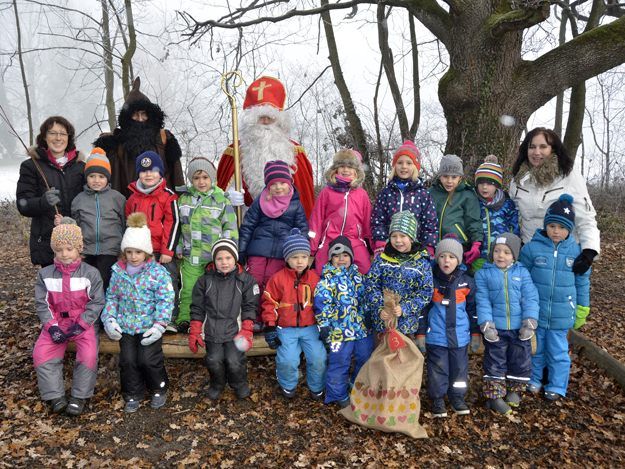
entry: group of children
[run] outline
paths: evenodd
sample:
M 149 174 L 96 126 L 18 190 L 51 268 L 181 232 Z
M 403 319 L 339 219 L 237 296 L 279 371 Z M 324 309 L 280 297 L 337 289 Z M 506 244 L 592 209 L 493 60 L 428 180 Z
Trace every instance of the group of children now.
M 166 187 L 160 157 L 155 152 L 143 152 L 136 160 L 138 180 L 130 185 L 132 194 L 127 201 L 109 186 L 111 166 L 102 151 L 95 148 L 85 166 L 87 185 L 72 207 L 73 219 L 57 219 L 51 242 L 56 257 L 53 265 L 40 270 L 36 288 L 37 308 L 43 327 L 33 353 L 41 395 L 56 413 L 80 414 L 94 389 L 97 364 L 97 318 L 109 337 L 120 342 L 120 378 L 126 413 L 137 411 L 146 392 L 154 409 L 165 406 L 168 381 L 162 349 L 162 336 L 174 320 L 178 332 L 187 332 L 191 352 L 205 348 L 210 381 L 206 396 L 216 401 L 228 384 L 240 399 L 249 397 L 245 352 L 252 347 L 254 330 L 262 329 L 268 346 L 276 350 L 276 373 L 281 392 L 287 399 L 296 396 L 301 352 L 306 358 L 306 382 L 312 398 L 346 407 L 353 380 L 376 346 L 391 314 L 383 309 L 383 291 L 390 290 L 401 298 L 394 311 L 398 330 L 414 340 L 427 359 L 428 392 L 433 416 L 446 417 L 445 395 L 456 414 L 470 413 L 464 398 L 468 388 L 468 350 L 478 351 L 484 338 L 484 391 L 488 407 L 503 415 L 520 404 L 523 389 L 538 393 L 543 385 L 543 369 L 549 369 L 544 395 L 552 401 L 566 394 L 570 364 L 566 334 L 569 327 L 581 327 L 589 311 L 589 274 L 574 275 L 571 264 L 581 250 L 572 235 L 575 219 L 571 196 L 564 195 L 546 211 L 543 228 L 521 249 L 516 208 L 503 189 L 503 172 L 495 157 L 488 157 L 475 173 L 475 189 L 466 182 L 460 157 L 444 155 L 434 184 L 428 191 L 420 178 L 420 151 L 408 140 L 393 154 L 391 179 L 372 205 L 362 185 L 364 172 L 361 155 L 353 149 L 336 152 L 309 221 L 305 215 L 288 164 L 274 160 L 265 165 L 265 188 L 247 211 L 239 230 L 229 197 L 215 185 L 215 168 L 206 158 L 194 158 L 187 166 L 188 188 L 180 197 Z M 70 400 L 66 400 L 62 371 L 64 350 L 68 341 L 76 342 L 76 364 Z M 536 354 L 531 356 L 531 339 L 536 336 Z M 180 278 L 174 258 L 180 259 Z

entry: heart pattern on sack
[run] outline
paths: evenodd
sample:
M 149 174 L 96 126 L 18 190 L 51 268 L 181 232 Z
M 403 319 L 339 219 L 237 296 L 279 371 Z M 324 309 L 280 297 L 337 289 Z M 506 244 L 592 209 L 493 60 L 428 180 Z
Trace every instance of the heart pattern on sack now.
M 386 421 L 386 417 L 380 416 L 377 417 L 377 421 L 381 426 Z

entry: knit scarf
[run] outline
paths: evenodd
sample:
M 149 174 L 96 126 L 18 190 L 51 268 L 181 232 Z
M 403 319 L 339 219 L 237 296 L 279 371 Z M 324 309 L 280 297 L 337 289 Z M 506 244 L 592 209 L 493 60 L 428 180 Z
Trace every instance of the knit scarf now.
M 494 211 L 498 210 L 502 207 L 505 202 L 505 195 L 503 190 L 497 187 L 494 197 L 491 199 L 486 199 L 479 194 L 479 192 L 476 192 L 479 200 L 482 202 L 485 207 Z
M 335 177 L 336 183 L 328 183 L 329 187 L 338 192 L 348 192 L 351 188 L 351 184 L 353 179 L 340 176 L 340 175 L 336 174 Z
M 129 275 L 133 276 L 143 270 L 146 264 L 146 262 L 145 261 L 140 264 L 136 266 L 134 266 L 129 263 L 126 264 L 126 271 L 127 271 Z
M 536 186 L 543 188 L 552 184 L 557 177 L 561 175 L 557 155 L 553 154 L 543 162 L 544 163 L 536 167 L 530 166 L 528 161 L 524 161 L 514 179 L 517 184 L 529 173 L 531 181 L 536 184 Z
M 450 299 L 453 292 L 449 291 L 449 285 L 451 285 L 456 277 L 458 273 L 458 268 L 449 274 L 445 274 L 436 263 L 433 269 L 433 274 L 440 282 L 438 287 L 438 291 L 442 294 L 444 299 Z
M 273 219 L 278 218 L 285 213 L 289 206 L 293 195 L 293 187 L 291 186 L 288 194 L 274 196 L 270 195 L 268 188 L 263 189 L 260 196 L 259 202 L 262 212 L 268 217 Z

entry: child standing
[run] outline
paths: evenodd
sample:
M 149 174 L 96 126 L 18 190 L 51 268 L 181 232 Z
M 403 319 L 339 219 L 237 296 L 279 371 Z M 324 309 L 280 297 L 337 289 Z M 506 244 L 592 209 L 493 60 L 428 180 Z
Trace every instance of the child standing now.
M 414 338 L 424 309 L 430 302 L 433 292 L 432 272 L 427 251 L 423 248 L 417 240 L 417 222 L 414 213 L 407 211 L 397 213 L 392 216 L 389 229 L 390 239 L 381 255 L 375 257 L 370 270 L 364 282 L 364 306 L 367 323 L 372 325 L 374 331 L 380 333 L 385 331 L 385 323 L 389 318 L 387 312 L 383 310 L 383 290 L 387 289 L 398 294 L 400 298 L 395 314 L 398 318 L 397 325 L 397 330 Z
M 364 316 L 362 312 L 362 302 L 363 278 L 353 260 L 353 251 L 349 239 L 343 235 L 330 242 L 329 249 L 330 262 L 323 267 L 322 277 L 315 290 L 314 305 L 316 312 L 315 316 L 320 330 L 320 339 L 329 344 L 328 366 L 327 370 L 325 403 L 337 402 L 341 409 L 349 404 L 349 385 L 354 380 L 363 364 L 369 359 L 374 347 L 373 336 L 369 334 L 364 322 Z M 354 368 L 350 376 L 352 356 L 355 360 Z
M 521 393 L 529 381 L 531 370 L 531 338 L 533 337 L 539 310 L 538 293 L 526 268 L 517 262 L 521 241 L 519 237 L 511 233 L 503 233 L 494 240 L 490 260 L 475 276 L 478 320 L 485 342 L 485 349 L 483 362 L 484 374 L 484 391 L 487 398 L 487 407 L 500 414 L 511 413 L 511 407 L 519 407 L 521 399 Z
M 444 155 L 441 160 L 438 173 L 438 178 L 431 188 L 430 193 L 436 206 L 439 224 L 439 235 L 441 239 L 447 234 L 452 233 L 462 242 L 464 253 L 464 264 L 471 265 L 480 255 L 480 251 L 483 235 L 479 203 L 477 197 L 470 186 L 463 180 L 464 176 L 462 159 L 455 155 Z
M 313 309 L 313 293 L 319 279 L 316 273 L 308 268 L 310 249 L 309 241 L 295 227 L 284 242 L 283 252 L 287 266 L 272 276 L 266 286 L 262 301 L 262 318 L 265 324 L 265 340 L 272 349 L 277 349 L 276 360 L 276 375 L 283 395 L 289 399 L 295 397 L 299 371 L 300 355 L 303 350 L 306 360 L 306 379 L 312 398 L 316 400 L 322 400 L 325 383 L 326 361 L 326 351 L 320 339 Z
M 428 352 L 426 358 L 428 382 L 428 394 L 432 402 L 432 413 L 434 417 L 447 417 L 444 398 L 446 394 L 452 408 L 459 415 L 469 415 L 470 411 L 464 399 L 468 388 L 468 350 L 470 345 L 472 351 L 476 352 L 479 348 L 481 341 L 477 320 L 475 301 L 475 282 L 466 272 L 462 265 L 463 251 L 462 246 L 456 237 L 449 235 L 438 243 L 435 254 L 436 263 L 433 268 L 434 290 L 432 301 L 425 311 L 423 319 L 420 323 L 417 338 L 417 344 L 422 353 Z
M 67 415 L 78 416 L 83 412 L 86 400 L 93 395 L 97 375 L 98 347 L 97 335 L 94 325 L 104 305 L 104 296 L 101 277 L 95 268 L 81 261 L 80 253 L 84 247 L 81 230 L 71 218 L 63 218 L 60 224 L 51 231 L 51 247 L 55 255 L 53 264 L 41 269 L 38 273 L 35 289 L 36 310 L 42 325 L 42 329 L 34 347 L 33 356 L 39 389 L 42 399 L 49 402 L 51 410 L 55 413 L 66 411 Z M 76 344 L 76 356 L 70 401 L 66 400 L 63 373 L 63 359 L 69 340 Z
M 406 140 L 393 155 L 391 178 L 387 185 L 381 190 L 376 199 L 371 216 L 371 227 L 375 253 L 381 253 L 389 237 L 388 230 L 392 214 L 406 210 L 411 211 L 416 217 L 419 227 L 418 242 L 427 249 L 430 256 L 434 256 L 434 248 L 438 240 L 438 221 L 435 204 L 419 177 L 421 168 L 419 151 L 412 141 Z
M 503 173 L 502 168 L 498 163 L 497 157 L 489 154 L 485 159 L 483 164 L 479 166 L 475 173 L 475 191 L 479 201 L 483 230 L 483 237 L 481 247 L 481 256 L 472 263 L 472 271 L 477 272 L 487 260 L 490 252 L 492 242 L 500 234 L 507 232 L 520 236 L 517 210 L 514 203 L 502 188 L 503 180 Z
M 540 392 L 544 368 L 548 368 L 548 380 L 544 394 L 547 399 L 553 401 L 565 396 L 568 385 L 571 361 L 568 352 L 567 331 L 573 327 L 578 330 L 585 322 L 589 311 L 590 281 L 590 270 L 580 275 L 573 274 L 572 268 L 574 261 L 581 252 L 581 248 L 572 235 L 575 225 L 575 214 L 573 206 L 573 197 L 568 194 L 564 194 L 548 208 L 544 220 L 544 229 L 538 229 L 529 243 L 525 245 L 521 251 L 520 260 L 528 269 L 537 288 L 540 300 L 540 311 L 536 333 L 537 343 L 536 352 L 532 359 L 532 370 L 531 377 L 527 390 L 536 393 Z
M 141 212 L 145 214 L 150 232 L 154 259 L 162 265 L 169 272 L 176 297 L 178 290 L 178 273 L 174 257 L 179 234 L 179 211 L 177 201 L 178 197 L 168 186 L 163 176 L 164 168 L 160 155 L 152 151 L 147 151 L 137 156 L 135 165 L 139 180 L 131 183 L 128 187 L 131 193 L 126 204 L 125 212 L 127 217 L 132 213 Z M 174 317 L 177 317 L 177 308 L 174 308 Z M 177 331 L 172 325 L 172 333 Z
M 111 169 L 110 163 L 103 149 L 96 147 L 92 151 L 85 165 L 85 172 L 86 184 L 82 192 L 76 196 L 72 202 L 71 209 L 72 216 L 82 230 L 84 242 L 84 261 L 90 265 L 97 268 L 103 280 L 104 290 L 108 288 L 111 275 L 111 268 L 116 261 L 120 251 L 120 247 L 125 225 L 125 196 L 110 187 Z
M 221 238 L 228 238 L 236 242 L 238 235 L 236 215 L 232 206 L 222 189 L 214 185 L 216 174 L 214 166 L 208 159 L 201 157 L 191 159 L 187 166 L 187 179 L 190 184 L 186 187 L 187 191 L 179 197 L 178 204 L 180 213 L 181 235 L 176 251 L 177 257 L 182 258 L 180 269 L 181 283 L 179 302 L 179 312 L 175 322 L 178 332 L 187 333 L 189 329 L 190 311 L 193 289 L 198 279 L 204 274 L 206 266 L 213 260 L 211 251 L 215 242 Z
M 128 227 L 125 232 L 121 243 L 122 259 L 114 265 L 110 285 L 106 295 L 106 305 L 102 313 L 101 319 L 109 339 L 120 342 L 120 353 L 119 360 L 121 387 L 125 403 L 124 411 L 130 413 L 137 412 L 146 390 L 151 394 L 151 407 L 157 409 L 165 406 L 168 378 L 164 363 L 161 338 L 167 324 L 170 320 L 174 302 L 174 293 L 169 274 L 165 268 L 153 259 L 152 236 L 144 213 L 139 212 L 130 215 L 127 220 Z
M 207 271 L 197 282 L 193 292 L 193 302 L 191 306 L 191 326 L 189 338 L 189 348 L 193 353 L 197 353 L 198 345 L 206 348 L 206 363 L 210 376 L 210 384 L 207 394 L 210 400 L 217 400 L 225 387 L 227 381 L 239 399 L 247 398 L 251 393 L 248 385 L 245 352 L 251 348 L 253 337 L 253 321 L 256 315 L 259 297 L 259 289 L 254 278 L 239 265 L 237 247 L 233 240 L 224 238 L 217 241 L 212 248 L 213 263 L 209 265 Z
M 293 180 L 289 166 L 283 161 L 278 160 L 267 162 L 264 169 L 265 188 L 255 200 L 247 211 L 240 229 L 239 251 L 242 265 L 247 261 L 247 271 L 254 276 L 262 294 L 267 282 L 272 275 L 284 268 L 283 247 L 284 241 L 293 228 L 297 228 L 303 233 L 308 233 L 308 227 L 305 212 L 300 200 L 298 192 L 293 188 Z M 257 324 L 262 322 L 259 309 Z
M 341 235 L 346 236 L 351 242 L 354 252 L 354 262 L 362 274 L 367 273 L 370 267 L 371 231 L 370 233 L 371 205 L 368 194 L 361 186 L 364 179 L 364 170 L 362 164 L 362 157 L 359 152 L 349 149 L 337 151 L 333 158 L 333 164 L 325 173 L 327 185 L 320 193 L 315 203 L 310 219 L 311 250 L 316 259 L 316 274 L 321 274 L 323 267 L 328 261 L 328 248 L 330 241 Z

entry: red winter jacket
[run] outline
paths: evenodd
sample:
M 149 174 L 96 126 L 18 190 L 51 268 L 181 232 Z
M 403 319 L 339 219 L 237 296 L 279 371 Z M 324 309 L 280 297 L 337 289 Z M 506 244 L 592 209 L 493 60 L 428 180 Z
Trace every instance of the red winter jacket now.
M 179 213 L 177 203 L 178 196 L 170 189 L 166 185 L 165 179 L 163 178 L 157 188 L 149 194 L 145 194 L 136 187 L 136 181 L 129 184 L 128 188 L 132 193 L 127 202 L 125 208 L 126 219 L 130 213 L 139 212 L 146 214 L 151 235 L 153 249 L 155 253 L 168 255 L 173 257 L 175 253 L 175 248 L 179 234 Z
M 316 324 L 313 308 L 313 298 L 315 289 L 320 277 L 313 271 L 308 269 L 298 276 L 295 271 L 287 266 L 273 275 L 267 283 L 262 299 L 262 319 L 268 326 L 293 327 L 304 327 Z

